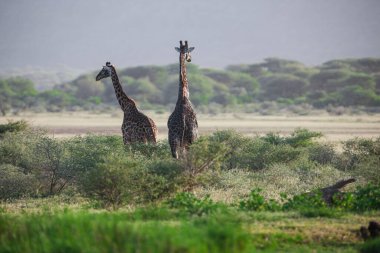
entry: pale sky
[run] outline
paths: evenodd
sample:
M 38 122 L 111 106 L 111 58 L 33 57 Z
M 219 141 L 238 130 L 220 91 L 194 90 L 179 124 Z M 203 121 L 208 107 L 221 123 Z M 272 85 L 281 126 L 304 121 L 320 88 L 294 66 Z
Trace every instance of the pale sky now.
M 230 64 L 257 63 L 268 57 L 276 57 L 300 61 L 309 65 L 315 65 L 332 59 L 370 57 L 380 57 L 380 0 L 236 0 L 232 1 L 214 0 L 192 0 L 188 1 L 172 0 L 14 0 L 0 0 L 0 68 L 10 68 L 30 66 L 47 67 L 62 65 L 82 69 L 99 69 L 107 60 L 120 67 L 127 67 L 143 65 L 162 65 L 178 62 L 177 53 L 174 49 L 179 40 L 188 40 L 190 45 L 195 47 L 193 54 L 193 63 L 201 66 L 222 68 Z

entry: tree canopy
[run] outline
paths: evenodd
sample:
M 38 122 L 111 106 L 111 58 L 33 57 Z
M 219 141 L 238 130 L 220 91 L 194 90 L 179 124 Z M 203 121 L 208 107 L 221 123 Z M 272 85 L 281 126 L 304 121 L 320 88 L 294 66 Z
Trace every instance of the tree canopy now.
M 206 107 L 211 104 L 226 106 L 242 104 L 273 102 L 292 104 L 305 103 L 320 108 L 331 106 L 359 106 L 380 107 L 380 59 L 373 58 L 338 60 L 329 61 L 319 66 L 311 67 L 295 61 L 273 58 L 268 58 L 261 63 L 242 65 L 232 65 L 223 70 L 200 68 L 193 64 L 188 64 L 188 75 L 191 99 L 195 106 Z M 116 105 L 116 100 L 112 83 L 110 79 L 103 79 L 99 82 L 95 81 L 96 71 L 80 76 L 69 82 L 62 83 L 49 90 L 39 92 L 33 87 L 40 84 L 33 84 L 30 80 L 19 78 L 0 79 L 0 110 L 3 115 L 11 110 L 15 111 L 36 106 L 54 111 L 76 107 L 91 109 L 93 105 Z M 126 93 L 135 99 L 140 107 L 153 108 L 166 108 L 176 103 L 178 88 L 178 67 L 177 63 L 164 66 L 142 66 L 117 69 L 119 77 Z

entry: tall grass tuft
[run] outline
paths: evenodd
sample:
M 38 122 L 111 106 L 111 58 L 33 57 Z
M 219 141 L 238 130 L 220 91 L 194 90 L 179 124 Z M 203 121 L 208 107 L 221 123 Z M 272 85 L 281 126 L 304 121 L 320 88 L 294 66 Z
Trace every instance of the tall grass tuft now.
M 233 222 L 222 217 L 211 217 L 204 219 L 191 221 L 170 222 L 150 220 L 133 221 L 124 213 L 107 213 L 93 214 L 80 212 L 75 213 L 70 211 L 52 215 L 48 213 L 43 214 L 18 216 L 0 215 L 0 252 L 17 252 L 30 253 L 39 252 L 43 253 L 86 252 L 98 253 L 107 252 L 197 252 L 249 252 L 252 248 L 250 237 L 244 230 L 239 222 Z

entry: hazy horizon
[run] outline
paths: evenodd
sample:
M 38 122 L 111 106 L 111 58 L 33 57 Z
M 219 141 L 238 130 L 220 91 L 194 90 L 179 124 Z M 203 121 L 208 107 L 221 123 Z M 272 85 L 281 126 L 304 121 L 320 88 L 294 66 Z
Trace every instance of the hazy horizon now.
M 316 1 L 289 0 L 251 1 L 238 0 L 231 3 L 216 0 L 183 2 L 171 0 L 159 1 L 140 0 L 132 1 L 113 0 L 105 1 L 57 1 L 41 0 L 29 1 L 25 0 L 11 1 L 0 0 L 0 67 L 6 69 L 30 66 L 46 68 L 60 66 L 89 70 L 101 67 L 107 60 L 121 67 L 144 65 L 164 65 L 176 62 L 178 56 L 174 49 L 179 40 L 188 40 L 190 45 L 196 47 L 193 56 L 193 63 L 205 67 L 223 68 L 228 65 L 259 62 L 266 58 L 275 57 L 299 61 L 308 65 L 317 65 L 333 59 L 380 57 L 380 1 L 372 0 L 358 1 L 354 0 Z

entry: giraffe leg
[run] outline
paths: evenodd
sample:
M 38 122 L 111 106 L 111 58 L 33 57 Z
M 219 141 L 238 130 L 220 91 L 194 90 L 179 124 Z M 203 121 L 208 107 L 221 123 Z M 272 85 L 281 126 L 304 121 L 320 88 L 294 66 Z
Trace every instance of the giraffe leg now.
M 174 138 L 169 136 L 169 142 L 171 150 L 171 151 L 173 158 L 177 159 L 179 158 L 178 151 L 179 146 L 180 148 L 179 141 Z

